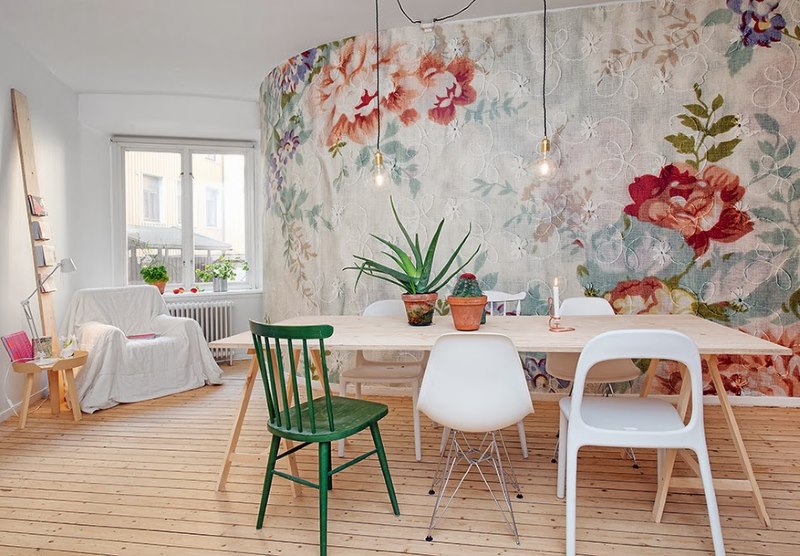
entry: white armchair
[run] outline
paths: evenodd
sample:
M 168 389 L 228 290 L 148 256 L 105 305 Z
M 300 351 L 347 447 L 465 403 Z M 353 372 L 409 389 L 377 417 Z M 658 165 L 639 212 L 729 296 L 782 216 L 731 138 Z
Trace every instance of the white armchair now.
M 82 411 L 89 413 L 123 403 L 147 400 L 196 388 L 208 384 L 220 384 L 222 372 L 211 354 L 198 323 L 191 319 L 169 316 L 163 297 L 154 286 L 132 286 L 120 288 L 83 289 L 75 293 L 68 310 L 66 333 L 76 335 L 80 348 L 89 351 L 88 360 L 76 378 L 79 399 Z M 132 338 L 143 335 L 150 337 Z

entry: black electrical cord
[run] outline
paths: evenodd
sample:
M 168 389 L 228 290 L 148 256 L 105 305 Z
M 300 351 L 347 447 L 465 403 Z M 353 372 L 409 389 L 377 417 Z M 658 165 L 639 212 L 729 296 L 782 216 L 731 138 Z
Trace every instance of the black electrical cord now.
M 380 47 L 379 20 L 379 0 L 375 0 L 375 22 L 376 44 L 376 79 L 377 125 L 377 151 L 380 152 L 381 132 L 381 115 L 380 104 L 381 100 L 380 87 L 380 58 L 381 54 Z
M 547 0 L 543 0 L 543 68 L 542 91 L 543 128 L 543 136 L 547 138 L 547 117 L 545 96 L 546 92 L 546 78 L 547 56 Z
M 471 0 L 467 5 L 458 11 L 452 14 L 446 16 L 433 18 L 432 22 L 435 23 L 441 22 L 455 17 L 461 14 L 470 8 L 477 0 Z M 423 22 L 420 20 L 415 20 L 410 17 L 402 5 L 401 0 L 396 0 L 399 8 L 408 21 L 413 24 L 420 24 Z

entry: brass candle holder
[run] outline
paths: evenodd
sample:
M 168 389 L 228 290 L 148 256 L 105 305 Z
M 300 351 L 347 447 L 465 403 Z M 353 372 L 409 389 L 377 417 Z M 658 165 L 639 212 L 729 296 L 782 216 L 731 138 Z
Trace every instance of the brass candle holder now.
M 574 327 L 566 327 L 561 325 L 560 321 L 561 321 L 560 317 L 554 316 L 554 311 L 553 300 L 551 296 L 548 300 L 549 311 L 548 312 L 549 316 L 548 327 L 548 332 L 558 332 L 556 333 L 576 331 Z

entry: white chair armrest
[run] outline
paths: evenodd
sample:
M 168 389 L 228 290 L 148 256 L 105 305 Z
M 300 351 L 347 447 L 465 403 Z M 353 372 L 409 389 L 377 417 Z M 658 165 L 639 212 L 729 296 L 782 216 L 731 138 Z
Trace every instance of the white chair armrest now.
M 120 341 L 124 342 L 126 338 L 122 330 L 111 325 L 95 321 L 91 321 L 82 324 L 79 329 L 78 336 L 78 342 L 81 349 L 92 351 L 90 350 L 100 339 L 108 336 L 117 337 Z

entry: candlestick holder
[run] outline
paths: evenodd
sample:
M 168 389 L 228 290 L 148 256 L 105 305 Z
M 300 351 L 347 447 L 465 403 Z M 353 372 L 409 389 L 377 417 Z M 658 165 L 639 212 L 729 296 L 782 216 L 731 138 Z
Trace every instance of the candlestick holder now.
M 548 328 L 549 332 L 556 332 L 558 333 L 575 331 L 575 328 L 562 326 L 560 322 L 561 318 L 554 315 L 553 304 L 553 299 L 548 297 L 549 315 Z

